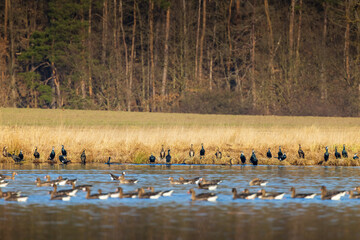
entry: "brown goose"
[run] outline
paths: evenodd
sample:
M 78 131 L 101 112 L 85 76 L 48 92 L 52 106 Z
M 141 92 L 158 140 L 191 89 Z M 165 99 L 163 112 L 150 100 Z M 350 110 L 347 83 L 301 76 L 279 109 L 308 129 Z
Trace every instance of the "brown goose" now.
M 8 196 L 9 195 L 14 195 L 19 196 L 21 195 L 21 191 L 9 191 L 5 192 L 0 189 L 0 198 L 4 198 Z
M 216 190 L 217 186 L 217 184 L 204 184 L 200 182 L 198 184 L 198 188 L 200 189 L 215 190 Z
M 11 172 L 13 173 L 10 175 L 4 175 L 0 174 L 0 179 L 9 179 L 14 180 L 15 179 L 15 175 L 19 175 L 15 172 Z
M 146 191 L 142 188 L 139 188 L 138 191 L 138 198 L 143 199 L 143 198 L 146 199 L 158 199 L 162 194 L 162 192 L 161 191 L 155 192 L 144 192 Z
M 216 200 L 218 196 L 214 193 L 201 193 L 196 195 L 195 191 L 193 190 L 195 189 L 191 189 L 187 192 L 190 194 L 191 194 L 191 200 L 194 201 L 216 201 Z
M 296 194 L 296 191 L 294 187 L 291 187 L 290 192 L 291 190 L 291 197 L 294 198 L 298 198 L 313 199 L 316 195 L 316 193 L 304 193 Z
M 119 198 L 136 198 L 138 196 L 138 192 L 137 191 L 135 192 L 123 193 L 123 189 L 120 187 L 118 187 L 119 194 Z
M 84 185 L 78 185 L 77 187 L 73 181 L 72 185 L 72 189 L 83 190 L 81 191 L 86 191 L 86 188 L 91 188 L 94 186 L 86 184 Z
M 173 177 L 169 177 L 168 180 L 170 180 L 170 184 L 178 185 L 183 184 L 190 184 L 190 182 L 188 181 L 181 181 L 180 179 L 178 180 L 174 180 L 174 178 Z
M 258 197 L 261 199 L 276 199 L 278 200 L 283 198 L 285 194 L 286 193 L 266 193 L 265 189 L 262 189 L 261 191 L 261 195 Z
M 65 180 L 65 184 L 70 185 L 72 185 L 72 183 L 75 183 L 76 185 L 77 179 L 70 179 L 64 178 L 61 176 L 60 176 L 56 179 L 59 180 L 60 180 L 62 184 L 62 180 Z
M 57 185 L 52 186 L 54 187 L 54 190 L 50 192 L 50 194 L 61 195 L 75 196 L 78 191 L 78 189 L 74 189 L 76 188 L 61 190 L 57 191 Z
M 61 179 L 51 180 L 51 179 L 50 175 L 47 175 L 43 178 L 47 180 L 47 182 L 52 182 L 53 184 L 60 185 L 62 186 L 66 184 L 67 179 L 62 179 L 62 176 Z
M 218 179 L 212 180 L 207 180 L 204 178 L 200 178 L 200 181 L 204 184 L 218 184 L 222 182 L 223 181 Z
M 247 189 L 246 188 L 247 192 L 245 192 L 245 191 L 239 194 L 237 192 L 236 188 L 232 188 L 233 198 L 234 199 L 255 199 L 257 195 L 256 193 L 249 193 Z
M 4 198 L 6 202 L 7 201 L 15 201 L 22 202 L 26 202 L 28 198 L 28 196 L 21 196 L 20 194 L 20 196 L 13 194 L 9 194 Z
M 267 186 L 265 185 L 269 182 L 267 180 L 263 180 L 258 178 L 255 178 L 253 179 L 249 182 L 250 187 L 251 186 L 256 185 L 263 186 Z
M 90 190 L 91 192 L 90 188 L 87 188 L 87 192 L 86 199 L 99 199 L 103 200 L 108 199 L 109 195 L 108 193 L 102 193 L 101 189 L 98 189 L 98 193 L 96 194 L 90 194 Z
M 346 191 L 327 191 L 326 187 L 324 186 L 322 186 L 321 189 L 321 199 L 324 200 L 341 200 L 341 197 L 346 195 Z
M 37 186 L 39 187 L 46 186 L 51 186 L 55 185 L 55 183 L 51 181 L 52 182 L 47 181 L 43 182 L 42 183 L 39 177 L 35 180 Z
M 120 177 L 120 184 L 136 184 L 138 181 L 138 179 L 125 179 L 125 177 L 126 176 L 122 175 Z
M 201 178 L 187 179 L 182 178 L 184 177 L 179 177 L 179 181 L 183 182 L 185 184 L 198 184 L 198 183 L 200 179 Z
M 109 173 L 111 178 L 111 180 L 114 180 L 112 181 L 116 180 L 120 180 L 120 178 L 121 176 L 125 176 L 125 172 L 122 172 L 122 175 L 119 176 L 115 175 L 111 173 Z
M 174 191 L 174 190 L 171 189 L 171 190 L 160 191 L 162 192 L 162 196 L 171 196 Z M 150 190 L 152 192 L 154 192 L 154 186 L 153 188 L 152 186 L 147 189 Z
M 354 191 L 352 190 L 349 191 L 350 197 L 348 198 L 353 199 L 360 199 L 360 194 L 354 194 Z

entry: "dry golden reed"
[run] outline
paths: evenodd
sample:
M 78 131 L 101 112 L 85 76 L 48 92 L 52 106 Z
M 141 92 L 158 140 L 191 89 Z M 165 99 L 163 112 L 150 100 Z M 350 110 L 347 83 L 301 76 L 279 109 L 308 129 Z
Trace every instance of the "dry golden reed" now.
M 249 160 L 252 148 L 255 150 L 260 164 L 283 165 L 311 165 L 318 164 L 323 160 L 324 146 L 329 146 L 331 160 L 325 164 L 330 165 L 343 165 L 347 166 L 358 165 L 357 161 L 352 160 L 353 153 L 358 152 L 360 145 L 360 138 L 359 134 L 360 124 L 359 118 L 323 118 L 259 116 L 238 116 L 216 115 L 139 113 L 62 110 L 14 109 L 0 109 L 1 113 L 0 136 L 1 147 L 6 146 L 10 152 L 22 149 L 26 160 L 32 162 L 34 147 L 37 146 L 41 156 L 41 161 L 45 161 L 49 155 L 53 145 L 58 154 L 63 144 L 67 150 L 70 161 L 79 162 L 82 149 L 86 149 L 88 162 L 105 162 L 110 155 L 114 162 L 131 163 L 145 163 L 152 152 L 158 158 L 162 144 L 166 150 L 171 149 L 172 163 L 210 163 L 229 164 L 231 158 L 233 164 L 238 164 L 240 152 L 243 151 Z M 277 153 L 280 144 L 288 157 L 287 161 L 280 162 L 276 159 L 269 159 L 265 157 L 267 149 L 271 148 L 274 157 Z M 335 145 L 341 153 L 342 144 L 346 144 L 350 159 L 332 161 Z M 298 144 L 301 144 L 306 156 L 305 160 L 297 158 Z M 206 158 L 200 160 L 198 157 L 201 143 L 205 144 Z M 192 159 L 188 158 L 189 146 L 193 143 L 197 158 Z M 221 160 L 215 160 L 214 154 L 218 147 L 224 156 Z M 2 161 L 13 161 L 10 159 L 2 158 Z

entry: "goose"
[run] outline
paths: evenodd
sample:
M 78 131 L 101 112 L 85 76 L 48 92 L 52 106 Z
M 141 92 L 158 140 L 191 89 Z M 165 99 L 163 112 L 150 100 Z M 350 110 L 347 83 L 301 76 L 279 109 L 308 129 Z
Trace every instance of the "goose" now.
M 214 193 L 201 193 L 196 195 L 195 191 L 193 190 L 195 189 L 191 189 L 187 192 L 190 194 L 191 194 L 191 200 L 194 201 L 216 201 L 216 200 L 218 196 Z
M 19 196 L 21 195 L 21 191 L 9 191 L 5 192 L 0 189 L 0 198 L 4 198 L 8 196 L 9 195 L 14 195 Z
M 353 160 L 355 160 L 359 159 L 359 156 L 358 158 L 357 153 L 355 153 L 353 157 Z
M 2 181 L 4 182 L 0 182 L 0 187 L 5 187 L 10 183 L 7 181 Z
M 68 156 L 67 155 L 67 152 L 64 147 L 64 145 L 62 145 L 62 147 L 61 152 L 64 157 Z
M 90 194 L 91 191 L 90 188 L 86 188 L 87 193 L 86 198 L 87 199 L 99 199 L 104 200 L 108 199 L 109 195 L 108 193 L 102 193 L 102 190 L 100 189 L 98 189 L 98 193 L 96 194 Z
M 204 178 L 200 178 L 200 181 L 204 184 L 214 184 L 212 185 L 218 184 L 222 182 L 222 180 L 218 179 L 211 180 L 207 180 Z
M 252 179 L 249 183 L 250 186 L 258 185 L 259 186 L 266 186 L 266 185 L 268 182 L 268 180 L 264 180 L 257 178 Z
M 47 182 L 50 182 L 54 184 L 64 186 L 66 183 L 67 179 L 63 179 L 60 175 L 60 177 L 57 177 L 59 178 L 55 180 L 51 180 L 51 177 L 48 175 L 47 175 L 43 178 L 47 180 Z
M 0 178 L 3 179 L 9 179 L 14 180 L 15 179 L 15 175 L 19 175 L 15 172 L 11 172 L 13 173 L 10 175 L 6 175 L 0 174 Z
M 86 158 L 85 149 L 84 149 L 80 157 L 81 160 L 81 164 L 85 165 L 86 163 Z
M 268 148 L 268 150 L 266 154 L 267 158 L 271 159 L 272 158 L 272 154 L 270 148 Z
M 173 177 L 169 177 L 168 180 L 170 180 L 170 184 L 178 185 L 183 184 L 190 184 L 190 181 L 182 180 L 180 179 L 184 179 L 180 177 L 179 180 L 174 180 L 174 179 Z
M 216 190 L 217 186 L 217 184 L 202 184 L 200 181 L 198 184 L 198 188 L 200 189 L 215 190 Z
M 303 158 L 304 160 L 305 155 L 303 150 L 302 149 L 300 144 L 299 143 L 299 147 L 298 154 L 299 158 Z
M 3 156 L 6 157 L 11 157 L 12 155 L 11 154 L 7 152 L 7 148 L 5 145 L 3 148 Z
M 195 156 L 195 152 L 193 148 L 193 144 L 191 144 L 189 152 L 189 157 L 192 158 Z
M 35 159 L 35 161 L 38 161 L 40 157 L 40 155 L 38 151 L 37 152 L 37 147 L 35 147 L 34 154 L 33 155 Z
M 52 186 L 56 184 L 54 182 L 44 181 L 46 182 L 41 182 L 40 178 L 38 176 L 35 181 L 37 186 L 39 187 L 46 186 Z
M 328 146 L 325 147 L 326 152 L 324 154 L 324 161 L 327 162 L 329 158 Z
M 348 198 L 353 199 L 360 199 L 360 194 L 354 194 L 353 190 L 350 190 L 349 193 L 350 197 Z
M 55 149 L 53 145 L 52 150 L 49 156 L 48 160 L 53 161 L 55 157 L 55 150 L 53 149 Z
M 306 193 L 296 194 L 296 191 L 294 187 L 291 187 L 290 192 L 291 190 L 291 197 L 294 198 L 300 198 L 313 199 L 316 195 L 316 193 Z
M 162 145 L 162 148 L 160 152 L 160 158 L 162 161 L 165 157 L 165 154 L 164 145 Z
M 24 156 L 22 151 L 20 148 L 20 152 L 18 156 L 20 160 L 20 161 L 24 159 Z
M 189 182 L 191 184 L 198 184 L 202 179 L 200 177 L 196 177 L 191 179 L 184 179 L 183 177 L 179 177 L 179 180 L 185 182 Z
M 255 198 L 261 196 L 262 194 L 260 190 L 259 192 L 253 193 L 251 193 L 251 194 L 255 194 L 256 195 Z M 243 190 L 243 193 L 250 194 L 249 190 L 246 188 Z
M 345 148 L 345 144 L 343 144 L 342 157 L 344 158 L 348 158 L 348 154 Z
M 246 158 L 243 152 L 241 152 L 240 159 L 243 165 L 244 163 L 245 165 L 246 159 Z
M 126 176 L 122 175 L 120 177 L 120 184 L 136 184 L 138 181 L 138 179 L 125 179 L 125 177 Z
M 171 160 L 170 149 L 168 149 L 168 154 L 166 156 L 166 163 L 169 164 L 171 163 Z
M 246 192 L 240 193 L 238 195 L 236 188 L 232 188 L 233 198 L 234 199 L 255 199 L 257 195 L 256 193 L 244 193 Z
M 119 198 L 136 198 L 138 196 L 138 192 L 135 192 L 123 193 L 123 189 L 120 187 L 118 187 L 119 194 Z
M 111 180 L 114 180 L 112 181 L 116 180 L 120 180 L 120 178 L 121 176 L 125 176 L 126 173 L 124 172 L 121 173 L 123 174 L 119 176 L 115 175 L 111 173 L 109 173 L 111 178 Z
M 54 191 L 53 190 L 50 196 L 50 200 L 59 200 L 66 201 L 70 201 L 71 197 L 70 195 L 62 194 L 58 194 Z
M 54 190 L 50 192 L 50 194 L 61 195 L 75 196 L 78 191 L 78 189 L 74 188 L 70 189 L 66 189 L 57 191 L 57 185 L 52 186 L 54 187 Z
M 174 191 L 175 190 L 170 189 L 170 190 L 161 191 L 162 195 L 161 193 L 161 196 L 165 196 L 166 197 L 171 196 Z M 154 192 L 154 186 L 153 188 L 152 186 L 147 189 L 150 190 L 152 192 Z
M 335 158 L 337 159 L 341 159 L 341 156 L 339 152 L 337 151 L 337 147 L 335 147 Z
M 162 193 L 161 191 L 155 192 L 144 192 L 146 191 L 142 188 L 139 188 L 138 191 L 138 198 L 143 199 L 158 199 L 161 195 L 162 197 Z
M 109 192 L 110 197 L 113 198 L 120 198 L 120 188 L 122 187 L 117 187 L 115 192 Z
M 4 198 L 6 202 L 7 201 L 15 201 L 22 202 L 26 202 L 28 198 L 28 196 L 19 196 L 14 194 L 13 196 L 13 194 L 9 194 Z
M 151 163 L 155 163 L 156 159 L 154 155 L 153 156 L 153 152 L 149 158 L 149 162 Z
M 85 191 L 86 191 L 88 187 L 89 189 L 93 187 L 93 186 L 88 184 L 80 185 L 76 186 L 74 182 L 72 182 L 72 188 L 75 189 Z
M 346 192 L 347 191 L 327 191 L 326 187 L 324 186 L 322 186 L 321 189 L 321 199 L 324 200 L 340 200 L 342 196 L 345 196 Z
M 283 156 L 282 149 L 281 151 L 281 146 L 279 146 L 278 156 L 278 160 L 281 160 Z
M 59 155 L 59 160 L 62 164 L 66 165 L 70 162 L 72 161 L 66 159 L 66 156 L 62 155 Z
M 200 157 L 201 160 L 204 156 L 205 158 L 205 150 L 202 142 L 201 144 Z
M 258 161 L 256 157 L 255 152 L 256 151 L 252 150 L 252 154 L 250 158 L 250 162 L 255 166 L 258 165 Z
M 266 193 L 265 189 L 262 189 L 261 191 L 261 195 L 258 197 L 261 199 L 270 199 L 268 200 L 273 199 L 279 200 L 282 199 L 284 197 L 285 193 Z
M 222 158 L 222 154 L 220 150 L 219 149 L 218 147 L 217 150 L 215 154 L 215 155 L 217 159 L 221 159 Z
M 77 179 L 72 179 L 64 178 L 61 176 L 60 176 L 56 179 L 60 181 L 58 185 L 63 185 L 67 184 L 68 185 L 72 185 L 72 183 L 75 183 L 76 185 Z M 64 179 L 65 183 L 63 181 Z

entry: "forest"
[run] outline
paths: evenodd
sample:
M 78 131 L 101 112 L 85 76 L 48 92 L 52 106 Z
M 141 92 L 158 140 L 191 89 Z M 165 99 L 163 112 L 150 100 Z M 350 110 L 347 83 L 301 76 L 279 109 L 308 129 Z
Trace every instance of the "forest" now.
M 0 5 L 0 107 L 92 109 L 122 111 L 203 113 L 284 115 L 351 116 L 360 116 L 360 0 L 3 0 Z

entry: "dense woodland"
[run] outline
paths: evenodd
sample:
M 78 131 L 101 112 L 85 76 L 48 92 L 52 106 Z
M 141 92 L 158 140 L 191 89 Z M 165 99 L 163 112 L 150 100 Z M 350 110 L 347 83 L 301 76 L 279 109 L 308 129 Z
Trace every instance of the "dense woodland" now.
M 0 106 L 42 108 L 98 109 L 109 110 L 247 114 L 315 115 L 360 116 L 360 0 L 46 0 L 3 0 L 0 4 Z

